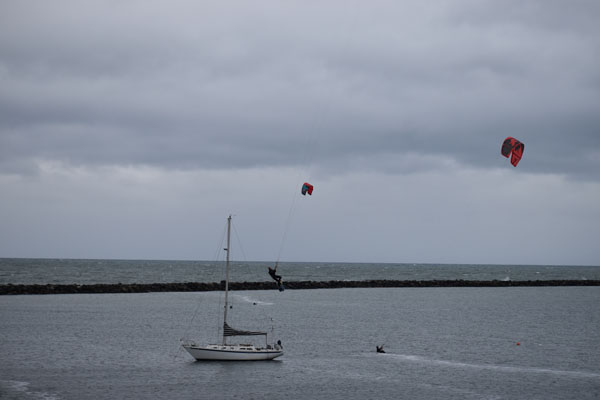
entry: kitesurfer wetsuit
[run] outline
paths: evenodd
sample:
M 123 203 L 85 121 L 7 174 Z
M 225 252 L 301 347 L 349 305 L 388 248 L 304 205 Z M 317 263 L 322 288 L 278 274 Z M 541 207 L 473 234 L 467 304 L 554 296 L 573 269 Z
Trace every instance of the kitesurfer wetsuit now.
M 281 284 L 281 276 L 276 274 L 276 268 L 274 269 L 270 267 L 268 267 L 268 272 L 271 277 L 279 284 Z
M 281 279 L 283 278 L 281 276 L 276 274 L 276 266 L 274 269 L 270 267 L 268 267 L 268 272 L 271 277 L 277 282 L 278 287 L 280 291 L 283 291 L 283 287 Z

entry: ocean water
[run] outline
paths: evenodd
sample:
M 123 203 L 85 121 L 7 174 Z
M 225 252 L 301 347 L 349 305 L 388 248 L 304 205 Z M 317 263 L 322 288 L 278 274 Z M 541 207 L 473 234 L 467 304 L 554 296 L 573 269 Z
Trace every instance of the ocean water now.
M 232 292 L 231 326 L 243 329 L 273 329 L 273 338 L 282 340 L 286 354 L 277 360 L 262 362 L 196 362 L 178 346 L 181 337 L 214 342 L 219 339 L 223 293 L 168 293 L 0 296 L 0 399 L 435 399 L 597 399 L 600 395 L 600 287 L 506 287 L 502 288 L 404 288 L 242 291 Z M 377 354 L 374 346 L 384 344 L 387 354 Z
M 223 262 L 195 261 L 112 260 L 42 259 L 16 259 L 0 258 L 0 284 L 71 284 L 122 283 L 218 282 L 224 279 Z M 280 263 L 278 272 L 288 281 L 370 280 L 377 279 L 400 280 L 525 280 L 593 280 L 600 280 L 600 266 L 505 265 L 419 264 L 346 263 L 288 263 Z M 267 267 L 274 264 L 266 262 L 232 262 L 231 281 L 264 281 L 272 279 L 267 275 Z

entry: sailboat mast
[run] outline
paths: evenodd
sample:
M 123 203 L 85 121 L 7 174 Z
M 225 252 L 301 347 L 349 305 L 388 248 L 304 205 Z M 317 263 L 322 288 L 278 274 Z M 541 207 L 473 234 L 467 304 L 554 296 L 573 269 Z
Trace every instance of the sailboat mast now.
M 224 320 L 224 327 L 227 322 L 228 302 L 228 291 L 229 279 L 230 257 L 230 240 L 231 220 L 232 218 L 230 214 L 227 220 L 227 237 L 226 260 L 226 269 L 225 292 L 225 297 Z M 226 340 L 225 331 L 223 331 L 223 344 L 226 344 Z

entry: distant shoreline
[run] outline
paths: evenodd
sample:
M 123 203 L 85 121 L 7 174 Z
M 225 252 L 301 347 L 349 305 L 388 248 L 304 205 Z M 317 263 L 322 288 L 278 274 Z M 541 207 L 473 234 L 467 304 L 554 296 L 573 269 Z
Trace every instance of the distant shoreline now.
M 519 281 L 489 280 L 485 281 L 467 280 L 377 280 L 355 281 L 341 281 L 296 281 L 284 282 L 285 288 L 293 290 L 306 289 L 372 288 L 424 288 L 447 287 L 547 287 L 570 286 L 600 286 L 600 280 L 551 280 Z M 224 290 L 224 282 L 203 283 L 199 282 L 181 283 L 124 284 L 0 284 L 0 295 L 28 295 L 51 294 L 80 294 L 103 293 L 139 293 L 162 292 L 203 292 Z M 230 282 L 229 290 L 275 290 L 277 285 L 273 282 Z

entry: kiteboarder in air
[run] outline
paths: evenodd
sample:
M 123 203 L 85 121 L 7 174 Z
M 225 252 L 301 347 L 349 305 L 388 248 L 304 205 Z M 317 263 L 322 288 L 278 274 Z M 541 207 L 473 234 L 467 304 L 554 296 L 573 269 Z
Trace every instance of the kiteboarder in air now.
M 271 277 L 275 280 L 278 286 L 279 291 L 283 291 L 284 289 L 282 282 L 282 278 L 281 276 L 276 274 L 277 266 L 276 264 L 275 268 L 268 267 L 268 272 Z

